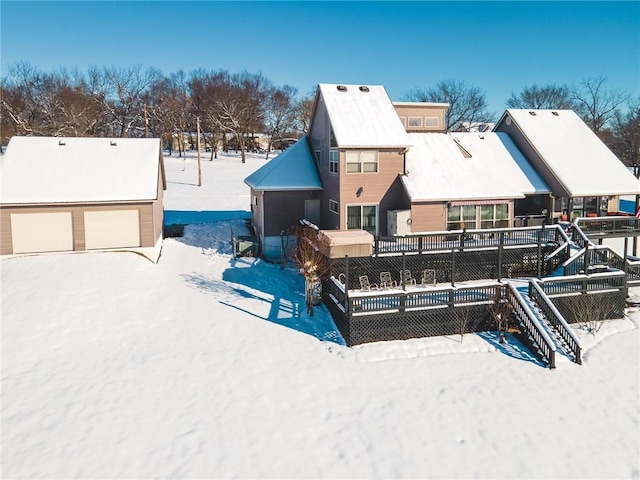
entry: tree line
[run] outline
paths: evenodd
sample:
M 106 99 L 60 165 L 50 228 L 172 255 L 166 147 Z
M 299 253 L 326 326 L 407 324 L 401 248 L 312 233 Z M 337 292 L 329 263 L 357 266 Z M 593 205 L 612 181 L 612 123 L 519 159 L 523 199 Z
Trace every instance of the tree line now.
M 19 62 L 9 67 L 8 74 L 0 83 L 2 142 L 5 146 L 12 135 L 119 137 L 149 137 L 162 138 L 164 146 L 172 147 L 174 136 L 193 135 L 198 126 L 212 148 L 212 158 L 217 154 L 216 145 L 222 145 L 226 150 L 233 141 L 233 148 L 240 150 L 244 161 L 246 151 L 255 148 L 251 140 L 258 133 L 267 135 L 269 142 L 267 153 L 271 150 L 271 143 L 285 136 L 298 136 L 308 128 L 310 114 L 311 94 L 300 98 L 296 88 L 288 85 L 280 86 L 276 85 L 260 73 L 196 70 L 188 74 L 180 70 L 165 77 L 158 69 L 137 67 L 91 67 L 85 74 L 76 69 L 65 69 L 52 73 L 44 72 L 25 62 Z M 179 150 L 183 145 L 182 138 L 177 143 Z
M 273 142 L 286 137 L 298 137 L 308 131 L 313 103 L 313 92 L 302 95 L 291 85 L 278 86 L 260 73 L 197 69 L 189 73 L 179 71 L 165 76 L 156 68 L 128 67 L 90 67 L 86 72 L 65 68 L 55 72 L 44 72 L 24 61 L 10 66 L 0 82 L 0 117 L 3 146 L 14 135 L 136 137 L 158 137 L 170 148 L 175 137 L 185 134 L 191 136 L 198 124 L 216 156 L 218 144 L 225 150 L 231 146 L 240 150 L 244 161 L 246 151 L 255 148 L 251 140 L 258 132 L 268 137 L 267 158 Z M 640 149 L 640 98 L 633 98 L 628 93 L 608 87 L 604 77 L 586 78 L 576 86 L 550 84 L 525 86 L 519 93 L 512 92 L 506 103 L 506 108 L 573 109 L 627 166 L 638 165 Z M 457 79 L 445 79 L 430 87 L 417 87 L 405 93 L 403 100 L 411 101 L 449 103 L 445 121 L 447 131 L 467 130 L 477 122 L 496 122 L 496 114 L 489 112 L 485 90 Z M 183 142 L 177 141 L 178 148 L 182 148 Z

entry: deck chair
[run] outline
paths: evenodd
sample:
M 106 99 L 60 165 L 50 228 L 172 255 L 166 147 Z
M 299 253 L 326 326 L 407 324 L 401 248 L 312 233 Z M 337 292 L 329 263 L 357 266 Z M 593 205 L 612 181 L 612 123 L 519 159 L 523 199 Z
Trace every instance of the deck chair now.
M 404 270 L 400 270 L 400 280 L 399 284 L 402 284 L 404 281 L 404 285 L 411 285 L 415 286 L 416 284 L 416 279 L 414 279 L 410 270 L 406 269 Z
M 397 283 L 392 279 L 391 274 L 390 272 L 386 271 L 384 272 L 380 272 L 380 288 L 392 288 L 397 287 Z
M 371 289 L 376 290 L 379 288 L 377 284 L 371 284 L 367 275 L 364 275 L 359 277 L 361 291 L 362 290 L 370 291 Z
M 436 286 L 436 270 L 432 269 L 425 269 L 427 270 L 423 270 L 422 275 L 421 282 L 421 286 Z

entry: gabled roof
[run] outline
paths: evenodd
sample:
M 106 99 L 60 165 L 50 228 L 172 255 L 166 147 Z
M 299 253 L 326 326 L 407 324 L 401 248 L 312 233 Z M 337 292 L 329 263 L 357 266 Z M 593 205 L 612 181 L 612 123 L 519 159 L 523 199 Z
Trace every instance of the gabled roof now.
M 396 110 L 383 86 L 369 86 L 326 84 L 319 84 L 319 91 L 325 103 L 337 145 L 341 148 L 407 148 L 410 143 L 405 129 L 400 120 Z
M 0 161 L 0 203 L 7 204 L 109 202 L 155 200 L 158 196 L 158 175 L 162 175 L 164 185 L 164 176 L 160 139 L 61 137 L 25 137 L 13 136 L 10 141 L 5 154 Z
M 496 130 L 505 122 L 510 121 L 514 122 L 532 148 L 538 153 L 542 160 L 571 196 L 592 196 L 618 194 L 633 194 L 640 193 L 640 182 L 629 173 L 623 164 L 572 110 L 542 110 L 508 109 L 498 123 Z
M 494 133 L 409 133 L 413 145 L 406 155 L 406 165 L 407 173 L 402 180 L 411 202 L 462 200 L 511 199 L 522 198 L 527 194 L 538 192 L 549 192 L 548 187 L 535 178 L 536 186 L 522 170 L 512 155 L 516 145 L 505 146 L 504 139 Z M 526 161 L 523 156 L 519 161 Z
M 305 136 L 264 165 L 244 180 L 246 184 L 255 190 L 270 191 L 297 190 L 322 190 L 322 185 L 308 144 L 307 137 Z

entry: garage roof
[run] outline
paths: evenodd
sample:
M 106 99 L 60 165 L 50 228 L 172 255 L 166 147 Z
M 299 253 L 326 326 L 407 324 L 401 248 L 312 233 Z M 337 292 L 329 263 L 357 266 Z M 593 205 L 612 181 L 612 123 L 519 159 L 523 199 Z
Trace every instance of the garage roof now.
M 111 202 L 153 200 L 158 197 L 158 175 L 163 175 L 161 164 L 162 159 L 159 139 L 48 137 L 25 137 L 13 136 L 10 141 L 5 154 L 0 160 L 0 203 L 9 204 Z

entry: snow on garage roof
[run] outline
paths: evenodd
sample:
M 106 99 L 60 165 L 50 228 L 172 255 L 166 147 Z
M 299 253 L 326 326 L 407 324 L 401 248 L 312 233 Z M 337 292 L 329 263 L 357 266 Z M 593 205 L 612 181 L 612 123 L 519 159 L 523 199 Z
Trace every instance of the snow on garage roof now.
M 10 141 L 4 156 L 0 161 L 0 203 L 7 204 L 108 202 L 155 200 L 158 195 L 158 177 L 162 159 L 159 139 L 61 137 L 25 137 L 13 136 Z
M 409 133 L 413 145 L 406 155 L 406 163 L 407 175 L 402 177 L 405 188 L 412 202 L 432 201 L 506 199 L 523 198 L 525 193 L 533 193 L 535 188 L 520 169 L 494 133 L 451 133 Z M 460 147 L 464 148 L 470 155 L 464 155 Z
M 542 110 L 508 109 L 498 124 L 510 117 L 556 177 L 572 196 L 591 196 L 621 194 L 640 194 L 640 182 L 629 172 L 623 164 L 572 110 Z
M 307 141 L 307 137 L 303 137 L 295 143 L 245 179 L 246 184 L 255 190 L 271 191 L 294 190 L 322 190 L 322 185 L 312 156 Z
M 342 148 L 407 148 L 410 143 L 405 129 L 384 87 L 376 86 L 320 84 L 319 89 L 326 106 L 337 145 Z

